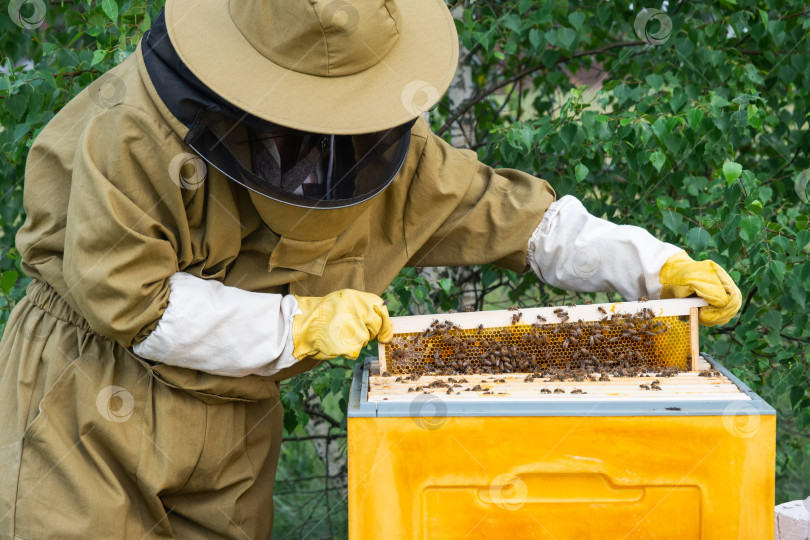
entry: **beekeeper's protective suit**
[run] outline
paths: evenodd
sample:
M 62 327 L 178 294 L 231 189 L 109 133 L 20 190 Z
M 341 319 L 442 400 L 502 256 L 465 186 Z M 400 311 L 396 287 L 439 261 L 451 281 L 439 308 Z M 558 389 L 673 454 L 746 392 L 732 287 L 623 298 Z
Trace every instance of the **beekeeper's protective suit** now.
M 133 55 L 73 99 L 39 135 L 28 157 L 24 199 L 27 218 L 16 239 L 25 270 L 34 281 L 8 321 L 0 348 L 0 538 L 266 538 L 271 534 L 272 489 L 282 431 L 278 381 L 338 355 L 355 357 L 369 339 L 391 339 L 391 325 L 380 295 L 403 266 L 462 265 L 492 262 L 519 272 L 531 267 L 545 283 L 581 291 L 615 290 L 628 298 L 700 294 L 712 304 L 701 313 L 704 324 L 725 323 L 739 309 L 740 293 L 724 271 L 711 262 L 693 262 L 680 248 L 659 242 L 638 227 L 618 226 L 591 216 L 572 196 L 558 200 L 547 182 L 516 170 L 494 170 L 477 161 L 475 152 L 454 149 L 431 133 L 419 114 L 437 101 L 451 81 L 459 52 L 451 16 L 441 0 L 363 1 L 171 0 Z

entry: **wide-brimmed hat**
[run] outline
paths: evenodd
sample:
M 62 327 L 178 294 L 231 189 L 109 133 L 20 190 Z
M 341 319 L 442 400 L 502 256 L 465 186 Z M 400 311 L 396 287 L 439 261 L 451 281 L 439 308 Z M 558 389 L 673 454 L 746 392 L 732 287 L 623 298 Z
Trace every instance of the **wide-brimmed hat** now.
M 380 131 L 405 123 L 433 106 L 450 85 L 458 60 L 458 41 L 452 17 L 443 0 L 287 0 L 168 0 L 165 9 L 167 28 L 172 43 L 183 63 L 208 87 L 234 106 L 262 119 L 292 128 L 315 133 L 352 134 Z

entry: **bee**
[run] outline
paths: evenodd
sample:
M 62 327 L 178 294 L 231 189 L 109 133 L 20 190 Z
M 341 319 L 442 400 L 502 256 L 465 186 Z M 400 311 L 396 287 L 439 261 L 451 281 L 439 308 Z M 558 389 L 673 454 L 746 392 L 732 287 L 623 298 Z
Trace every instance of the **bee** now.
M 569 393 L 574 394 L 584 394 L 587 393 L 580 389 L 574 389 Z
M 540 391 L 540 393 L 547 394 L 551 394 L 552 392 L 550 389 L 546 388 L 542 388 Z
M 515 305 L 513 305 L 508 308 L 509 311 L 517 311 L 519 308 L 519 306 Z
M 553 393 L 558 394 L 564 394 L 565 392 L 565 390 L 561 388 L 555 388 L 553 392 Z
M 466 306 L 464 309 L 465 312 L 470 312 L 474 311 L 474 306 Z
M 599 381 L 603 382 L 607 382 L 610 381 L 610 377 L 605 373 L 602 373 L 599 379 Z
M 479 324 L 477 332 L 479 334 L 481 334 L 484 326 L 482 325 L 484 324 Z
M 644 390 L 649 390 L 651 389 L 649 385 L 645 384 L 640 384 L 639 387 Z
M 389 371 L 385 371 L 380 375 L 383 377 L 390 377 L 391 375 Z
M 597 308 L 600 313 L 604 315 L 607 315 L 607 312 L 604 307 L 600 306 Z
M 512 316 L 511 324 L 514 325 L 518 323 L 521 319 L 522 317 L 522 313 L 520 312 L 518 312 Z
M 588 305 L 592 304 L 592 300 L 588 299 L 588 300 L 583 301 L 583 305 Z
M 546 318 L 541 315 L 537 315 L 537 319 L 541 321 L 541 322 L 545 322 L 547 321 Z
M 638 299 L 638 302 L 647 302 L 648 300 L 648 298 L 643 296 Z

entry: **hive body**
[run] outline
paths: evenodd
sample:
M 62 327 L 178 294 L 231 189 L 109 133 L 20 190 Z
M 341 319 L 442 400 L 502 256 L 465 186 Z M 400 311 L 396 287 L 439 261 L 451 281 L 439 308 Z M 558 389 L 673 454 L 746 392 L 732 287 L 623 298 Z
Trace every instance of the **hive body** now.
M 388 538 L 439 539 L 478 538 L 563 539 L 664 538 L 679 539 L 754 539 L 773 538 L 775 419 L 772 409 L 718 364 L 719 377 L 693 377 L 704 389 L 687 397 L 647 391 L 636 397 L 558 394 L 493 395 L 462 391 L 459 396 L 416 393 L 385 395 L 386 377 L 374 376 L 371 364 L 357 367 L 349 408 L 348 430 L 350 538 L 354 540 Z M 515 387 L 532 387 L 532 383 L 516 382 Z M 735 390 L 718 390 L 731 383 Z

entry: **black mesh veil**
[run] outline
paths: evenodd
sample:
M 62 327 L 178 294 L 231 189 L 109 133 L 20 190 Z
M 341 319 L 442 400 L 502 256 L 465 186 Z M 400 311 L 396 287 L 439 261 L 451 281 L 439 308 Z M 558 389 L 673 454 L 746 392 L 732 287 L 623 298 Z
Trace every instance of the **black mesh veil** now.
M 217 108 L 208 108 L 199 113 L 186 138 L 185 142 L 210 164 L 236 182 L 266 197 L 295 206 L 318 208 L 336 208 L 354 205 L 369 199 L 381 191 L 393 181 L 403 163 L 409 147 L 412 122 L 380 132 L 357 135 L 335 135 L 308 133 L 269 123 L 246 115 L 237 119 Z

